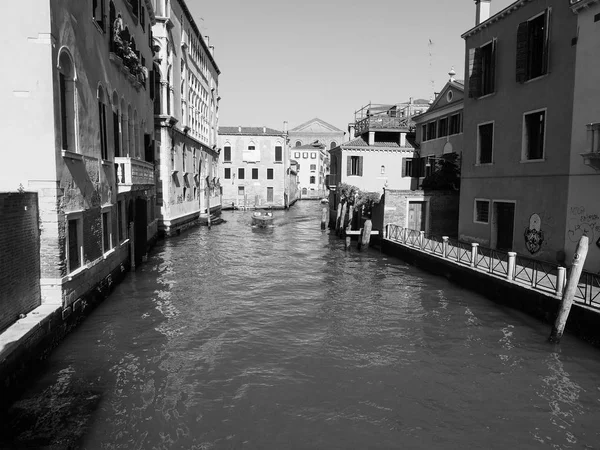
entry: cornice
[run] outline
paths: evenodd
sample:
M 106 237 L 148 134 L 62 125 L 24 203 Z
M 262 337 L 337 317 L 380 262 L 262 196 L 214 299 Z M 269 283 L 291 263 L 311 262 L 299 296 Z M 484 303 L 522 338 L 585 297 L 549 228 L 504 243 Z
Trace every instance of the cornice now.
M 464 39 L 469 37 L 488 27 L 490 25 L 500 20 L 516 11 L 532 0 L 517 0 L 516 2 L 510 5 L 487 20 L 483 22 L 469 30 L 460 37 Z
M 588 9 L 590 8 L 597 3 L 599 3 L 600 0 L 570 0 L 570 5 L 571 9 L 575 14 L 579 14 L 582 10 Z

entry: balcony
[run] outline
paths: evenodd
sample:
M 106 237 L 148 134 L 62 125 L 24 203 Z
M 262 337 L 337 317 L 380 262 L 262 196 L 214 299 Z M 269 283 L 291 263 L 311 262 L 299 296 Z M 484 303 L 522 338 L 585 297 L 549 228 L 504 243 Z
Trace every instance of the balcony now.
M 369 131 L 393 131 L 402 132 L 400 131 L 408 132 L 414 130 L 414 125 L 411 125 L 410 118 L 404 117 L 392 117 L 385 115 L 376 115 L 367 117 L 356 122 L 355 128 L 357 136 Z
M 152 163 L 128 157 L 115 157 L 116 177 L 117 179 L 118 193 L 133 191 L 147 188 L 155 184 L 154 175 L 154 167 Z
M 587 133 L 588 153 L 581 153 L 585 165 L 587 165 L 593 168 L 597 171 L 600 171 L 600 123 L 591 123 L 586 125 Z

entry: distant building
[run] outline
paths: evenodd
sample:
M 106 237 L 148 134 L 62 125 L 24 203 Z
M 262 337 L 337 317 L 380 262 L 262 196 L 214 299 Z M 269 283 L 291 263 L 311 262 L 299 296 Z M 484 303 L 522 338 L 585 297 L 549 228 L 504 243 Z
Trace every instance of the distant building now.
M 410 179 L 402 179 L 401 174 L 403 158 L 411 158 L 415 157 L 414 136 L 414 123 L 409 112 L 413 110 L 413 102 L 405 104 L 391 105 L 368 104 L 355 113 L 355 121 L 350 128 L 355 138 L 330 150 L 331 161 L 330 168 L 329 186 L 332 188 L 341 183 L 353 185 L 364 191 L 383 192 L 383 188 L 410 189 Z
M 184 0 L 156 0 L 156 24 L 153 28 L 153 45 L 156 52 L 153 76 L 154 111 L 156 115 L 157 165 L 158 171 L 157 198 L 160 233 L 169 236 L 189 227 L 207 221 L 209 215 L 220 215 L 221 203 L 218 169 L 219 150 L 217 146 L 218 112 L 219 102 L 218 77 L 220 72 L 206 37 L 201 34 Z
M 314 143 L 291 148 L 291 155 L 299 166 L 298 180 L 299 199 L 318 199 L 328 196 L 328 191 L 325 183 L 329 170 L 329 156 L 326 152 L 325 145 L 316 140 Z
M 415 133 L 415 138 L 418 148 L 418 154 L 413 158 L 404 159 L 402 170 L 402 177 L 412 177 L 414 182 L 413 188 L 418 188 L 426 176 L 431 174 L 441 156 L 454 153 L 460 156 L 463 149 L 463 116 L 464 94 L 464 81 L 454 79 L 455 72 L 451 70 L 449 80 L 426 111 L 413 117 L 416 128 Z
M 326 122 L 318 118 L 314 118 L 289 130 L 288 135 L 290 144 L 292 148 L 299 147 L 306 145 L 311 145 L 316 142 L 322 144 L 326 150 L 334 148 L 344 141 L 345 132 Z
M 466 43 L 465 73 L 467 77 L 465 86 L 468 94 L 464 102 L 464 142 L 461 180 L 459 234 L 462 240 L 481 244 L 494 249 L 510 250 L 543 260 L 565 262 L 565 249 L 572 248 L 571 240 L 579 231 L 570 227 L 565 215 L 569 199 L 569 182 L 574 170 L 582 174 L 584 167 L 580 156 L 573 155 L 571 133 L 576 54 L 579 50 L 577 19 L 566 0 L 518 0 L 489 19 L 489 1 L 476 0 L 478 23 L 463 35 Z M 574 217 L 583 224 L 581 217 L 597 211 L 591 199 L 576 203 L 588 209 Z M 589 86 L 597 84 L 593 75 L 582 74 Z M 585 87 L 579 94 L 581 98 L 589 95 Z M 580 120 L 593 120 L 593 115 L 587 115 Z M 598 41 L 587 31 L 586 38 Z M 586 176 L 595 173 L 586 168 Z M 585 127 L 582 121 L 575 127 Z
M 0 190 L 14 191 L 21 187 L 38 193 L 41 267 L 40 281 L 42 302 L 64 306 L 64 317 L 85 304 L 85 300 L 110 287 L 113 279 L 130 265 L 142 262 L 149 247 L 156 238 L 154 169 L 153 162 L 153 115 L 149 76 L 153 56 L 150 44 L 151 28 L 155 21 L 154 7 L 150 1 L 103 0 L 84 2 L 73 0 L 45 2 L 24 0 L 5 4 L 3 9 L 12 19 L 5 22 L 3 32 L 12 42 L 4 48 L 7 60 L 13 61 L 18 70 L 0 70 L 0 96 L 4 113 L 0 122 L 5 149 L 0 177 Z
M 222 149 L 221 171 L 223 208 L 285 208 L 295 200 L 291 196 L 296 187 L 290 188 L 289 154 L 286 134 L 281 131 L 265 127 L 219 127 L 219 145 Z

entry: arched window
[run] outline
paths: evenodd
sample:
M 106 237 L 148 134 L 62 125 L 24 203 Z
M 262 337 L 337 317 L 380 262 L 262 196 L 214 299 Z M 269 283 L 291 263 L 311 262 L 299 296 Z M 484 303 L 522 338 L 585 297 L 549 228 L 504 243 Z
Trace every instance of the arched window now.
M 167 111 L 167 115 L 171 115 L 172 113 L 172 95 L 171 91 L 172 87 L 172 79 L 173 81 L 172 72 L 172 66 L 168 66 L 167 77 L 167 96 L 166 101 Z
M 305 195 L 306 195 L 308 191 L 307 192 L 307 188 L 302 188 L 302 194 Z
M 295 146 L 296 147 L 300 147 L 302 144 L 302 142 L 300 141 L 296 141 Z
M 330 145 L 330 149 L 335 149 L 333 148 L 337 147 L 337 143 L 334 141 L 332 141 Z
M 75 72 L 73 62 L 69 53 L 66 49 L 62 49 L 59 54 L 58 66 L 59 86 L 61 138 L 62 150 L 77 152 L 76 125 L 76 97 Z
M 316 180 L 315 176 L 311 176 L 310 179 L 310 184 L 315 184 L 315 180 Z
M 98 101 L 99 133 L 101 159 L 108 160 L 108 152 L 106 116 L 106 98 L 107 98 L 101 85 L 99 85 L 98 88 L 97 97 Z
M 158 115 L 162 114 L 161 109 L 161 94 L 162 96 L 161 87 L 161 74 L 159 66 L 156 64 L 154 64 L 153 76 L 154 80 L 154 114 Z
M 383 164 L 381 167 L 381 172 L 379 173 L 384 174 L 385 174 L 385 167 Z

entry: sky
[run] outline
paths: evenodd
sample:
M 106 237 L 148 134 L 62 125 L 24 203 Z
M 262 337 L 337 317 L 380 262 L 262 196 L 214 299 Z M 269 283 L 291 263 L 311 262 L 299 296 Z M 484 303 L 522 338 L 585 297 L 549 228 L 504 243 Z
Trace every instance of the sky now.
M 397 103 L 419 98 L 428 99 L 441 90 L 449 78 L 448 73 L 453 66 L 458 80 L 464 78 L 464 41 L 460 36 L 475 25 L 475 4 L 473 0 L 378 0 L 372 1 L 340 0 L 185 0 L 202 34 L 208 36 L 219 68 L 220 126 L 265 126 L 281 130 L 286 120 L 290 129 L 316 117 L 347 132 L 347 124 L 354 121 L 354 112 L 369 103 Z M 491 0 L 491 14 L 496 14 L 515 0 Z

